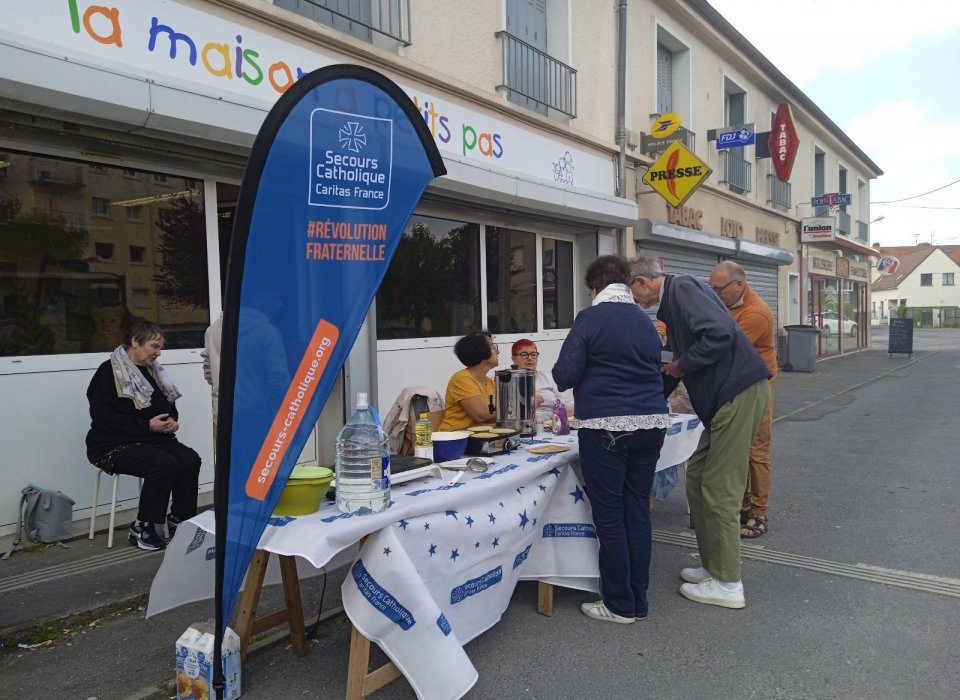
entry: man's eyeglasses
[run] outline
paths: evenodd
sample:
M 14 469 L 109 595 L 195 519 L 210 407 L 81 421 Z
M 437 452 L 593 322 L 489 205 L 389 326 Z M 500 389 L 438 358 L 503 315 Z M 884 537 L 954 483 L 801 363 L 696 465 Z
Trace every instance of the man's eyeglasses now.
M 540 353 L 536 351 L 529 352 L 524 350 L 524 352 L 520 352 L 513 356 L 518 356 L 524 359 L 533 358 L 537 358 Z
M 732 280 L 720 287 L 712 286 L 714 285 L 709 285 L 712 290 L 719 295 L 725 289 L 732 284 L 736 282 L 740 282 L 742 280 Z

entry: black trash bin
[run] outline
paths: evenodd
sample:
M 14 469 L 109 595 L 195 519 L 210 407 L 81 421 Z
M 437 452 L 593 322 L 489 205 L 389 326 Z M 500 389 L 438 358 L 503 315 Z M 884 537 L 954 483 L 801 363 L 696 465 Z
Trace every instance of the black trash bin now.
M 817 343 L 820 332 L 820 327 L 809 325 L 788 325 L 784 327 L 787 332 L 787 361 L 783 368 L 785 371 L 804 372 L 814 372 L 817 351 Z

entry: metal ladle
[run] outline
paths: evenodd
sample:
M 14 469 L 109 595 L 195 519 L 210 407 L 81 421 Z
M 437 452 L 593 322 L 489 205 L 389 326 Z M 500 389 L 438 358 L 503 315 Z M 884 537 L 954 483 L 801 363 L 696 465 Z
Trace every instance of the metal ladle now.
M 470 471 L 480 473 L 487 472 L 489 465 L 484 460 L 477 458 L 469 458 L 465 465 L 448 466 L 443 464 L 440 465 L 442 469 L 458 471 Z

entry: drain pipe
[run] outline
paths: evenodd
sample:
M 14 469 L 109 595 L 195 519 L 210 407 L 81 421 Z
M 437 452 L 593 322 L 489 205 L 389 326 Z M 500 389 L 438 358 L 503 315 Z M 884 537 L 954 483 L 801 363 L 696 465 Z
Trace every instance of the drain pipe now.
M 617 184 L 616 195 L 622 198 L 626 197 L 626 129 L 625 125 L 626 79 L 626 50 L 627 0 L 619 0 L 617 12 L 618 18 L 617 80 L 616 131 L 616 139 L 619 149 L 617 160 Z M 626 251 L 626 230 L 623 226 L 617 230 L 617 246 L 620 253 L 629 257 L 634 251 Z

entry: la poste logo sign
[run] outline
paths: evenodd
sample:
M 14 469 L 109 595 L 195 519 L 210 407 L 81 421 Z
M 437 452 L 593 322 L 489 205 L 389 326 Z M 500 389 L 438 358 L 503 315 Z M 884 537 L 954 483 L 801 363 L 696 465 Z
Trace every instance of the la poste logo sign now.
M 659 194 L 673 207 L 680 207 L 712 173 L 711 168 L 680 142 L 675 142 L 669 145 L 647 171 L 642 180 Z

